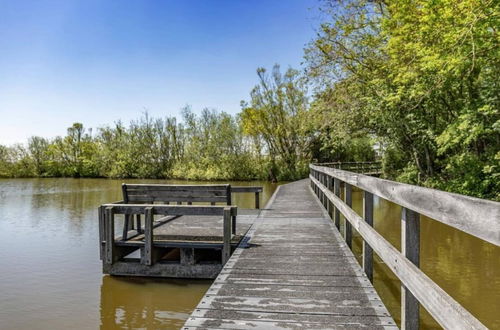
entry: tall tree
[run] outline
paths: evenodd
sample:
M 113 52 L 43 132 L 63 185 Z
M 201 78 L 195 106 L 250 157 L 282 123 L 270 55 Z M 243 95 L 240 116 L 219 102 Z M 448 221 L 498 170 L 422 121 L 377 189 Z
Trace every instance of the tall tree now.
M 320 28 L 318 38 L 311 43 L 306 51 L 308 66 L 307 74 L 318 86 L 316 108 L 323 118 L 331 118 L 331 122 L 343 123 L 346 137 L 355 132 L 363 132 L 378 137 L 388 159 L 399 161 L 398 179 L 423 184 L 483 197 L 494 197 L 499 186 L 500 179 L 498 163 L 499 137 L 498 123 L 499 117 L 498 84 L 499 62 L 498 44 L 499 2 L 490 0 L 444 0 L 440 1 L 408 0 L 395 2 L 360 0 L 333 1 L 325 1 L 324 9 L 329 18 Z M 343 129 L 336 126 L 336 135 Z
M 303 176 L 310 156 L 309 148 L 311 140 L 307 133 L 306 118 L 308 111 L 307 89 L 304 83 L 300 78 L 299 72 L 290 68 L 282 75 L 279 65 L 275 65 L 269 76 L 264 68 L 260 68 L 256 71 L 259 78 L 259 85 L 255 86 L 251 92 L 250 104 L 243 102 L 241 118 L 244 132 L 250 136 L 263 139 L 267 147 L 267 152 L 271 161 L 270 176 L 274 180 L 278 176 L 297 178 Z

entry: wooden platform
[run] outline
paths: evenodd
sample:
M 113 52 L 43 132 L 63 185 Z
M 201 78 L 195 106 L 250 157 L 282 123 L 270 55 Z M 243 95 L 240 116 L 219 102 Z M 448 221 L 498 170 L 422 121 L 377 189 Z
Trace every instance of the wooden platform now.
M 280 186 L 238 247 L 182 329 L 320 329 L 346 328 L 395 329 L 396 325 L 336 228 L 309 187 L 309 179 Z
M 110 275 L 166 277 L 179 278 L 192 278 L 213 279 L 219 274 L 222 268 L 221 259 L 221 254 L 223 246 L 223 218 L 219 216 L 183 215 L 167 221 L 165 217 L 153 222 L 153 236 L 152 245 L 154 249 L 155 259 L 154 264 L 149 265 L 142 263 L 140 250 L 144 248 L 145 242 L 145 234 L 138 234 L 136 230 L 130 230 L 128 240 L 121 240 L 119 236 L 114 244 L 116 249 L 124 249 L 124 254 L 131 253 L 130 255 L 116 260 L 112 263 L 103 263 L 103 272 Z M 246 210 L 242 209 L 237 218 L 236 232 L 231 238 L 231 244 L 235 249 L 259 214 L 259 210 Z

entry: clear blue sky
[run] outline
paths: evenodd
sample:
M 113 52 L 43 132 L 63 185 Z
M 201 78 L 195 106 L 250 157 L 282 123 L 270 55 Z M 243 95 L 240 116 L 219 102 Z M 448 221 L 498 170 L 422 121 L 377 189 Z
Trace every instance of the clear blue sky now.
M 0 144 L 23 142 L 31 135 L 50 137 L 65 134 L 66 128 L 78 120 L 88 127 L 98 127 L 121 119 L 125 122 L 139 117 L 145 108 L 154 116 L 178 115 L 183 105 L 190 104 L 196 112 L 206 106 L 231 113 L 240 111 L 239 102 L 248 98 L 250 89 L 257 83 L 256 68 L 262 66 L 269 68 L 275 63 L 299 68 L 302 58 L 304 45 L 314 37 L 317 21 L 317 0 L 231 0 L 164 1 L 130 0 L 74 0 L 44 1 L 0 0 Z

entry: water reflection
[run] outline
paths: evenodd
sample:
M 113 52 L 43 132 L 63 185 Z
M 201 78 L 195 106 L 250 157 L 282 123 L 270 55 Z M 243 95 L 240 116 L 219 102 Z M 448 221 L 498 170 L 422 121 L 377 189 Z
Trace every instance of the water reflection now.
M 199 281 L 148 279 L 102 276 L 100 312 L 101 310 L 101 329 L 113 329 L 118 328 L 135 329 L 139 328 L 156 329 L 168 327 L 173 329 L 181 327 L 193 309 L 193 300 L 199 302 L 212 281 Z
M 0 179 L 0 287 L 0 329 L 96 329 L 100 324 L 102 329 L 125 328 L 177 328 L 197 304 L 209 285 L 207 281 L 161 281 L 149 279 L 132 279 L 103 277 L 99 260 L 97 206 L 103 203 L 121 200 L 121 180 L 95 179 L 48 179 Z M 264 190 L 261 202 L 263 206 L 277 186 L 263 182 L 230 182 L 234 185 L 263 185 Z M 234 197 L 234 202 L 240 207 L 254 207 L 254 194 L 239 194 Z M 188 184 L 184 181 L 140 180 L 124 180 L 128 182 L 174 183 Z
M 166 281 L 117 278 L 102 276 L 98 250 L 97 205 L 121 199 L 121 180 L 93 179 L 0 179 L 0 280 L 0 329 L 94 329 L 100 325 L 102 329 L 123 328 L 177 328 L 193 309 L 210 284 L 205 281 Z M 433 280 L 490 328 L 500 328 L 500 248 L 460 232 L 438 222 L 421 217 L 421 267 Z M 375 287 L 395 319 L 400 320 L 400 283 L 385 264 L 375 257 Z M 400 248 L 400 207 L 384 200 L 375 198 L 375 228 L 395 247 Z M 261 206 L 265 204 L 277 186 L 264 182 L 232 182 L 233 185 L 264 185 Z M 254 194 L 237 194 L 233 200 L 240 207 L 253 208 Z M 353 194 L 353 209 L 362 214 L 362 194 L 355 190 Z M 426 312 L 422 311 L 422 329 L 438 328 Z M 361 238 L 354 232 L 354 253 L 359 259 L 361 255 Z M 130 182 L 187 183 L 182 181 L 138 180 L 125 180 Z

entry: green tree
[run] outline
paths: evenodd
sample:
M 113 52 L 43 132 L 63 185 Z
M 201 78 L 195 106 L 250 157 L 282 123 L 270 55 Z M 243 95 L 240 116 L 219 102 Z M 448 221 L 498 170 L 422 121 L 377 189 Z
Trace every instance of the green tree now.
M 264 68 L 259 68 L 257 72 L 259 79 L 259 85 L 255 86 L 251 92 L 249 105 L 243 101 L 241 118 L 244 132 L 255 139 L 261 139 L 265 142 L 267 155 L 270 160 L 269 175 L 271 179 L 291 179 L 303 177 L 307 171 L 307 164 L 310 158 L 310 151 L 311 139 L 307 131 L 306 119 L 308 112 L 307 90 L 304 82 L 300 79 L 299 72 L 290 68 L 282 75 L 279 65 L 274 65 L 270 77 Z
M 345 132 L 345 137 L 362 133 L 377 137 L 386 155 L 398 160 L 399 170 L 392 168 L 390 172 L 401 180 L 428 185 L 481 197 L 498 198 L 499 172 L 498 166 L 499 130 L 498 72 L 500 67 L 498 45 L 499 5 L 497 1 L 483 0 L 400 1 L 394 2 L 359 0 L 325 2 L 324 10 L 331 18 L 321 26 L 318 38 L 311 43 L 306 51 L 308 66 L 307 74 L 317 84 L 316 108 L 320 118 L 331 118 L 334 134 Z M 345 128 L 335 127 L 335 122 L 345 123 Z
M 31 136 L 28 141 L 28 150 L 33 164 L 34 170 L 34 175 L 39 176 L 43 176 L 46 171 L 46 164 L 49 159 L 48 155 L 48 151 L 49 141 L 44 138 L 36 136 Z

